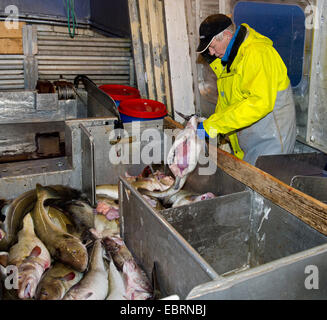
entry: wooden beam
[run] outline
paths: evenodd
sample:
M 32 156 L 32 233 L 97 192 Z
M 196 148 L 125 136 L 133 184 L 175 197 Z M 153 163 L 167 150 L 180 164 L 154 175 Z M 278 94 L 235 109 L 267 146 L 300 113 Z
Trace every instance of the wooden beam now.
M 216 149 L 209 156 L 212 161 L 221 169 L 229 175 L 251 188 L 253 190 L 289 212 L 322 234 L 327 235 L 327 204 L 324 203 L 286 184 L 278 179 L 248 163 L 214 146 L 209 146 Z M 166 116 L 165 124 L 169 128 L 184 128 L 181 124 Z M 212 154 L 218 155 L 213 157 Z
M 148 95 L 149 99 L 156 100 L 157 98 L 155 87 L 154 76 L 154 70 L 152 60 L 152 56 L 151 49 L 152 45 L 150 31 L 150 27 L 148 13 L 149 12 L 147 0 L 138 0 L 139 6 L 140 21 L 142 38 L 143 43 L 144 61 L 146 74 L 145 74 L 148 91 Z
M 158 20 L 158 4 L 162 2 L 155 0 L 147 0 L 148 4 L 149 28 L 151 40 L 151 54 L 154 76 L 154 81 L 156 93 L 157 100 L 165 104 L 165 95 L 163 79 L 163 72 L 161 54 L 161 48 L 159 39 L 160 25 L 163 21 Z
M 158 16 L 159 26 L 160 46 L 163 71 L 162 69 L 163 75 L 164 86 L 165 94 L 165 103 L 169 115 L 172 115 L 171 91 L 170 75 L 168 63 L 168 51 L 167 44 L 166 31 L 164 21 L 165 21 L 164 16 L 164 11 L 163 2 L 161 1 L 157 1 L 158 5 Z
M 196 9 L 193 8 L 191 1 L 186 1 L 185 4 L 186 8 L 186 12 L 188 31 L 188 35 L 190 46 L 190 51 L 191 65 L 193 77 L 193 85 L 195 105 L 195 110 L 196 114 L 201 114 L 201 101 L 199 87 L 198 68 L 197 59 L 199 54 L 195 52 L 199 42 L 199 32 L 198 21 L 196 13 Z M 198 5 L 195 3 L 195 7 Z
M 142 98 L 148 98 L 148 93 L 144 73 L 145 75 L 145 70 L 143 52 L 143 48 L 141 32 L 140 21 L 138 8 L 137 1 L 133 0 L 128 0 L 130 23 L 132 39 L 133 52 L 134 62 L 136 77 L 137 87 L 140 92 Z
M 228 174 L 246 185 L 269 200 L 283 208 L 315 229 L 325 235 L 327 235 L 327 204 L 320 201 L 288 185 L 276 178 L 244 161 L 239 159 L 232 155 L 220 149 L 217 149 L 217 158 L 213 159 L 218 167 L 225 171 Z

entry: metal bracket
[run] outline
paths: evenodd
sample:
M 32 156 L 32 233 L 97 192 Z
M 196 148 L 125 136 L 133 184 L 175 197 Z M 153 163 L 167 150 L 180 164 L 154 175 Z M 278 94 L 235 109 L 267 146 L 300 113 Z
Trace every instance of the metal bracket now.
M 79 127 L 81 130 L 81 142 L 82 162 L 81 160 L 82 166 L 82 189 L 84 193 L 85 193 L 91 204 L 94 207 L 96 203 L 96 185 L 95 176 L 96 178 L 95 171 L 95 154 L 94 150 L 95 148 L 94 139 L 87 129 L 83 124 L 80 124 Z

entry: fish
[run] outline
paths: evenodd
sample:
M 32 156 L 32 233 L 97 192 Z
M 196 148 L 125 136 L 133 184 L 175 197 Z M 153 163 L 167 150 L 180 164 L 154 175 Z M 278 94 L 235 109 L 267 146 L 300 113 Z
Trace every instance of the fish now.
M 151 207 L 158 211 L 165 209 L 158 199 L 157 198 L 153 198 L 149 196 L 143 194 L 142 197 L 149 203 Z
M 73 224 L 62 211 L 59 210 L 55 207 L 50 206 L 45 208 L 48 212 L 48 214 L 52 222 L 59 228 L 64 232 L 68 232 L 68 228 L 70 230 L 72 230 L 73 226 Z
M 36 200 L 36 195 L 35 190 L 31 190 L 22 194 L 16 198 L 7 206 L 6 206 L 2 212 L 5 216 L 5 219 L 2 224 L 1 227 L 5 235 L 0 239 L 0 250 L 8 250 L 13 243 L 17 241 L 17 235 L 18 231 L 21 227 L 22 221 L 25 215 L 30 212 L 34 205 Z
M 176 177 L 174 184 L 170 187 L 164 191 L 152 191 L 142 188 L 138 189 L 139 192 L 143 195 L 145 195 L 160 199 L 165 199 L 163 198 L 169 197 L 175 194 L 185 185 L 188 175 L 187 175 L 183 177 Z
M 103 300 L 107 297 L 109 288 L 108 273 L 108 268 L 104 261 L 104 250 L 100 238 L 94 242 L 94 243 L 90 257 L 89 267 L 86 273 L 83 278 L 66 293 L 63 300 Z
M 37 290 L 36 295 L 36 299 L 41 300 L 61 300 L 65 295 L 71 287 L 78 283 L 83 277 L 83 273 L 77 271 L 57 261 L 45 274 L 39 284 Z
M 77 232 L 83 232 L 83 231 L 94 227 L 94 214 L 93 209 L 86 201 L 78 200 L 71 200 L 73 201 L 69 201 L 62 204 L 58 204 L 58 201 L 56 204 L 63 212 L 65 214 L 72 220 L 74 225 Z
M 8 264 L 9 254 L 10 253 L 2 251 L 1 253 L 0 251 L 0 283 L 5 279 L 7 275 L 6 272 L 6 268 Z
M 174 184 L 175 180 L 172 176 L 164 174 L 164 173 L 158 170 L 152 175 L 157 178 L 160 182 L 161 183 L 170 187 L 171 186 Z
M 126 291 L 123 277 L 122 273 L 118 271 L 112 259 L 110 260 L 109 273 L 109 284 L 110 290 L 109 294 L 106 299 L 107 300 L 126 300 Z
M 117 200 L 112 199 L 106 196 L 96 195 L 96 199 L 97 203 L 102 202 L 104 202 L 111 206 L 115 207 L 115 208 L 119 209 L 119 201 Z
M 123 240 L 117 235 L 113 235 L 111 236 L 107 236 L 102 239 L 103 243 L 108 255 L 110 255 L 119 271 L 123 271 L 123 266 L 126 261 L 134 259 L 131 253 L 126 246 Z
M 106 250 L 107 254 L 111 256 L 117 268 L 117 270 L 122 272 L 126 291 L 126 300 L 145 300 L 153 298 L 153 291 L 152 286 L 146 274 L 138 265 L 122 239 L 117 236 L 107 237 L 102 238 L 102 241 Z
M 136 189 L 143 189 L 151 191 L 158 190 L 163 191 L 167 190 L 170 186 L 166 184 L 161 183 L 157 178 L 153 177 L 149 177 L 145 178 L 139 179 L 134 182 L 131 183 L 132 186 Z
M 202 194 L 198 194 L 183 190 L 180 190 L 179 192 L 166 199 L 164 199 L 164 205 L 172 205 L 172 209 L 179 206 L 188 204 L 201 201 L 211 199 L 216 197 L 213 193 L 209 192 Z
M 174 184 L 168 189 L 164 191 L 154 191 L 138 190 L 143 194 L 161 199 L 171 196 L 179 192 L 185 184 L 190 173 L 194 171 L 198 163 L 202 147 L 202 142 L 197 135 L 197 130 L 198 120 L 197 116 L 192 116 L 187 123 L 185 128 L 179 132 L 171 148 L 168 153 L 167 162 L 169 168 L 175 177 Z
M 18 296 L 20 299 L 33 298 L 38 284 L 45 270 L 49 268 L 51 264 L 51 257 L 49 251 L 39 238 L 36 235 L 34 231 L 34 224 L 30 213 L 23 218 L 23 229 L 18 232 L 18 242 L 10 248 L 8 262 L 9 265 L 15 265 L 18 269 Z
M 9 253 L 4 251 L 3 251 L 1 252 L 0 253 L 0 266 L 6 267 L 8 264 Z
M 107 196 L 112 199 L 117 200 L 119 199 L 118 192 L 118 185 L 110 184 L 105 184 L 101 185 L 97 185 L 96 188 L 96 195 L 103 195 Z
M 119 204 L 117 204 L 116 205 L 115 200 L 105 199 L 97 202 L 96 212 L 105 216 L 109 220 L 119 219 Z M 103 196 L 102 199 L 104 198 Z
M 148 300 L 153 298 L 153 290 L 151 284 L 148 279 L 145 273 L 137 264 L 134 260 L 129 260 L 124 263 L 123 270 L 124 281 L 126 290 L 126 294 L 125 295 L 127 300 Z
M 131 176 L 127 173 L 125 173 L 126 179 L 129 183 L 131 183 L 137 181 L 142 180 L 145 178 L 154 178 L 162 184 L 170 186 L 174 183 L 174 178 L 169 175 L 166 175 L 165 173 L 158 169 L 155 171 L 152 169 L 153 165 L 147 165 L 143 170 L 141 174 L 137 176 Z M 159 166 L 162 167 L 162 165 Z
M 36 202 L 37 198 L 36 190 L 32 189 L 22 194 L 13 200 L 1 211 L 5 215 L 5 219 L 1 226 L 2 229 L 5 233 L 5 237 L 0 240 L 0 250 L 9 250 L 10 246 L 17 241 L 17 234 L 19 230 L 22 226 L 22 222 L 25 215 L 32 210 Z M 67 200 L 83 198 L 83 194 L 79 191 L 75 189 L 66 186 L 58 185 L 48 186 L 54 189 L 59 194 L 62 199 L 67 199 Z
M 3 231 L 0 227 L 0 241 L 6 237 L 6 235 L 5 231 Z
M 104 216 L 102 214 L 98 214 L 96 215 L 95 216 L 95 228 L 90 229 L 90 231 L 96 239 L 101 239 L 106 236 L 110 236 L 119 235 L 120 231 L 119 222 L 117 219 L 113 220 L 109 220 Z
M 36 233 L 48 248 L 52 257 L 71 267 L 75 270 L 80 272 L 84 272 L 87 266 L 88 260 L 88 255 L 86 247 L 83 244 L 80 239 L 66 232 L 64 232 L 52 222 L 45 208 L 44 203 L 49 199 L 57 199 L 61 196 L 52 189 L 48 187 L 43 187 L 39 184 L 36 184 L 37 200 L 32 213 L 33 221 L 34 219 Z

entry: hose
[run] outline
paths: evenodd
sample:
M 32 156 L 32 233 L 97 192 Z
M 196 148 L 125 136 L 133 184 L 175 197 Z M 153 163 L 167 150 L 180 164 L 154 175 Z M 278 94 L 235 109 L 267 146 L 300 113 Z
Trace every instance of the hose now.
M 76 21 L 75 12 L 75 7 L 74 0 L 67 0 L 67 17 L 69 34 L 71 38 L 74 38 L 75 34 Z M 72 20 L 72 26 L 73 30 L 71 30 L 71 26 L 70 24 Z

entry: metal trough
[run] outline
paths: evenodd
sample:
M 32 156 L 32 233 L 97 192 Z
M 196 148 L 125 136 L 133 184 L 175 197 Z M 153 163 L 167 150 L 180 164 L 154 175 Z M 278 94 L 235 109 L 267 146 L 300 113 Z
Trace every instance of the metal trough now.
M 156 212 L 124 178 L 120 178 L 121 220 L 121 233 L 127 245 L 149 276 L 155 261 L 158 269 L 158 280 L 164 295 L 177 294 L 183 299 L 327 299 L 327 290 L 322 287 L 317 290 L 310 290 L 305 287 L 305 267 L 312 264 L 323 270 L 327 270 L 323 257 L 327 254 L 327 238 L 291 214 L 237 181 L 225 180 L 223 172 L 219 168 L 213 177 L 193 175 L 188 182 L 187 188 L 191 189 L 193 178 L 197 183 L 192 186 L 202 192 L 210 191 L 216 193 L 217 198 Z M 280 281 L 272 281 L 277 277 L 280 271 Z

